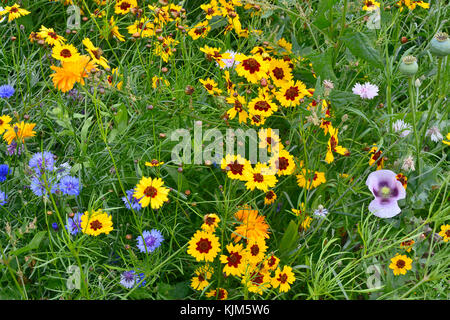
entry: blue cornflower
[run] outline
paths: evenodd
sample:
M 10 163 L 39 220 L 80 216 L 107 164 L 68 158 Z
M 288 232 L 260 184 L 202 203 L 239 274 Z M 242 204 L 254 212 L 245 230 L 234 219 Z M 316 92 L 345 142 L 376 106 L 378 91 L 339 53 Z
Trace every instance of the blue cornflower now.
M 143 235 L 138 237 L 137 239 L 138 243 L 137 246 L 141 253 L 142 252 L 146 252 L 150 253 L 154 251 L 155 249 L 159 247 L 164 239 L 160 231 L 156 230 L 157 229 L 153 229 L 149 232 L 150 231 L 143 231 Z
M 134 192 L 134 189 L 131 189 L 126 191 L 127 196 L 122 197 L 122 200 L 127 208 L 131 210 L 132 207 L 132 209 L 138 211 L 142 209 L 142 207 L 139 202 L 139 199 L 137 199 L 133 196 Z M 131 207 L 130 206 L 131 203 Z
M 75 195 L 75 196 L 79 195 L 81 189 L 81 185 L 79 179 L 71 176 L 63 176 L 59 182 L 59 187 L 62 193 L 68 195 Z
M 29 166 L 35 170 L 36 174 L 40 175 L 44 173 L 45 170 L 49 171 L 53 171 L 55 162 L 53 154 L 47 151 L 43 151 L 45 152 L 41 152 L 35 153 L 29 161 Z
M 6 164 L 1 164 L 0 167 L 0 182 L 2 182 L 6 180 L 6 176 L 8 175 L 9 171 L 9 166 Z
M 83 214 L 78 212 L 74 214 L 74 215 L 71 219 L 69 216 L 67 225 L 65 226 L 68 231 L 73 235 L 75 235 L 81 231 L 81 217 Z
M 10 98 L 15 92 L 14 88 L 10 85 L 6 84 L 8 85 L 4 85 L 0 86 L 0 98 Z
M 53 223 L 52 224 L 52 228 L 56 231 L 58 231 L 59 227 L 57 223 L 55 222 Z
M 44 182 L 39 180 L 39 178 L 35 177 L 34 177 L 31 182 L 31 183 L 30 187 L 33 193 L 37 196 L 42 196 L 47 195 L 47 190 Z M 53 183 L 52 179 L 48 179 L 47 183 L 51 193 L 55 193 L 57 189 L 58 185 Z
M 3 191 L 0 191 L 0 206 L 4 206 L 2 205 L 6 204 L 7 196 Z
M 120 284 L 126 288 L 130 289 L 134 287 L 136 283 L 136 274 L 134 270 L 129 270 L 131 271 L 126 271 L 122 273 L 121 278 Z

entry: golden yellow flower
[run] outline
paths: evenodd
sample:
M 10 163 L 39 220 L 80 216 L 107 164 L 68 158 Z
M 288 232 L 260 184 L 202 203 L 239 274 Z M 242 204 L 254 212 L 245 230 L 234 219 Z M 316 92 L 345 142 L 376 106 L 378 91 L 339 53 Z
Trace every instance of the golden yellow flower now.
M 296 81 L 291 80 L 286 82 L 282 84 L 279 90 L 274 94 L 282 106 L 287 107 L 294 107 L 300 104 L 300 100 L 304 98 L 305 96 L 309 96 L 310 93 L 306 90 L 306 87 L 304 83 L 298 80 Z
M 316 171 L 315 170 L 314 175 L 311 170 L 307 170 L 303 168 L 301 171 L 301 173 L 296 176 L 298 185 L 302 188 L 306 188 L 308 190 L 318 187 L 321 184 L 326 182 L 325 173 Z M 306 181 L 306 176 L 308 176 L 308 178 Z
M 101 48 L 97 47 L 95 47 L 89 38 L 85 38 L 82 42 L 83 44 L 86 48 L 91 57 L 93 62 L 98 64 L 104 68 L 109 69 L 108 61 L 106 58 L 102 56 L 103 52 Z
M 209 285 L 209 281 L 211 278 L 214 270 L 213 269 L 210 265 L 206 264 L 206 265 L 199 267 L 195 270 L 195 274 L 193 278 L 191 280 L 191 286 L 194 290 L 198 290 L 201 291 Z
M 267 205 L 271 204 L 275 202 L 277 198 L 277 196 L 275 192 L 271 190 L 267 191 L 269 192 L 266 192 L 264 200 L 264 204 Z
M 2 134 L 7 130 L 10 128 L 10 124 L 9 124 L 12 120 L 13 119 L 9 116 L 7 115 L 4 115 L 0 116 L 0 134 Z
M 200 79 L 199 80 L 199 81 L 204 87 L 208 92 L 209 94 L 214 95 L 219 94 L 223 91 L 217 87 L 218 85 L 213 79 L 207 78 L 206 80 Z
M 243 248 L 242 244 L 231 244 L 226 245 L 227 252 L 228 250 L 228 255 L 220 255 L 220 262 L 225 264 L 223 271 L 227 276 L 230 275 L 240 276 L 244 273 L 247 266 L 247 253 Z
M 209 25 L 208 19 L 204 21 L 197 24 L 189 30 L 188 35 L 194 40 L 196 40 L 200 38 L 205 38 L 210 30 L 211 28 Z
M 440 230 L 439 234 L 443 239 L 444 242 L 448 242 L 450 239 L 450 225 L 446 224 L 441 226 L 441 232 Z
M 237 211 L 234 215 L 239 224 L 236 226 L 234 231 L 231 235 L 235 242 L 237 242 L 243 238 L 247 239 L 248 241 L 252 240 L 261 239 L 269 239 L 269 226 L 266 222 L 264 216 L 258 215 L 258 210 L 250 209 L 247 205 L 245 207 Z
M 269 69 L 269 63 L 263 60 L 263 58 L 259 55 L 255 55 L 247 56 L 243 54 L 236 54 L 235 59 L 236 61 L 240 62 L 235 68 L 238 75 L 246 78 L 249 82 L 257 84 L 262 78 L 267 77 L 267 73 Z
M 30 137 L 34 137 L 36 133 L 37 132 L 33 131 L 34 128 L 36 124 L 32 123 L 24 123 L 23 121 L 19 123 L 17 123 L 7 128 L 5 134 L 4 132 L 3 139 L 10 145 L 14 139 L 16 142 L 20 141 L 23 143 L 25 142 L 24 139 Z
M 218 225 L 221 220 L 220 219 L 218 215 L 214 213 L 208 213 L 210 214 L 206 214 L 203 219 L 204 222 L 201 227 L 204 231 L 209 232 L 214 232 Z
M 284 266 L 282 270 L 278 268 L 275 273 L 275 275 L 272 279 L 272 285 L 275 289 L 279 287 L 279 291 L 281 292 L 285 292 L 289 291 L 291 287 L 290 285 L 295 281 L 295 277 L 291 267 L 287 266 Z
M 265 257 L 265 253 L 268 247 L 267 246 L 264 238 L 260 238 L 256 239 L 250 239 L 247 243 L 246 250 L 248 254 L 247 253 L 248 262 L 255 265 L 262 261 Z
M 81 217 L 81 224 L 82 232 L 89 235 L 96 236 L 103 233 L 108 234 L 113 230 L 113 226 L 112 217 L 100 209 L 92 212 L 87 210 Z
M 37 33 L 40 38 L 44 39 L 45 42 L 51 46 L 58 45 L 62 45 L 65 43 L 66 39 L 55 32 L 53 28 L 46 28 L 46 27 L 42 25 L 39 32 Z
M 137 7 L 137 1 L 135 0 L 120 0 L 118 1 L 117 1 L 114 8 L 115 8 L 115 13 L 118 14 L 126 14 L 133 8 Z
M 226 300 L 228 296 L 228 291 L 222 288 L 218 288 L 216 289 L 211 290 L 205 294 L 207 295 L 205 296 L 209 297 L 213 297 L 217 299 L 218 300 Z
M 55 44 L 52 51 L 52 57 L 60 61 L 65 62 L 72 62 L 77 61 L 80 57 L 80 55 L 77 50 L 73 45 L 69 44 L 62 44 L 55 43 Z
M 198 261 L 212 262 L 217 255 L 220 250 L 219 238 L 212 233 L 201 230 L 197 230 L 189 242 L 187 253 L 192 256 Z
M 160 178 L 143 177 L 139 182 L 136 187 L 133 196 L 138 199 L 142 207 L 146 207 L 150 204 L 152 209 L 159 209 L 164 203 L 168 201 L 168 197 L 169 189 L 163 186 L 164 181 Z
M 3 9 L 5 10 L 0 11 L 0 16 L 2 16 L 8 14 L 8 22 L 26 15 L 30 14 L 30 12 L 25 9 L 21 8 L 20 7 L 18 4 L 14 4 L 13 6 L 8 6 Z
M 232 155 L 228 154 L 221 160 L 221 169 L 227 171 L 227 176 L 231 179 L 235 179 L 245 181 L 246 177 L 245 172 L 251 169 L 251 165 L 249 161 L 239 155 Z
M 77 60 L 73 61 L 66 62 L 62 62 L 62 67 L 51 66 L 49 67 L 56 72 L 50 75 L 52 80 L 55 87 L 62 92 L 66 92 L 72 89 L 75 83 L 78 82 L 84 86 L 84 78 L 87 78 L 90 72 L 96 68 L 95 62 L 94 64 L 89 57 L 82 55 Z
M 407 270 L 411 270 L 412 266 L 412 259 L 411 259 L 405 255 L 397 255 L 391 259 L 391 263 L 388 267 L 393 270 L 394 275 L 398 275 L 402 274 L 402 275 L 406 274 Z
M 329 130 L 330 136 L 327 147 L 327 153 L 325 159 L 326 163 L 330 163 L 334 161 L 334 157 L 333 152 L 335 152 L 341 155 L 347 156 L 351 155 L 347 148 L 341 147 L 343 146 L 338 145 L 339 141 L 338 140 L 338 129 L 330 126 Z
M 376 1 L 370 0 L 364 0 L 364 5 L 362 9 L 365 11 L 371 11 L 375 10 L 375 9 L 380 7 L 380 3 Z
M 267 271 L 258 269 L 257 266 L 253 268 L 248 268 L 246 273 L 243 276 L 241 281 L 247 288 L 249 292 L 253 292 L 261 295 L 267 291 L 271 286 L 271 279 L 270 275 Z

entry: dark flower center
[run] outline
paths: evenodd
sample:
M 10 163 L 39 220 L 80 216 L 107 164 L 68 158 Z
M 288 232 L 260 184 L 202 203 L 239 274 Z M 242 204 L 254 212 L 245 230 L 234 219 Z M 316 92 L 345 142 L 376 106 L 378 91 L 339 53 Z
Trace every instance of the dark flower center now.
M 284 72 L 282 68 L 277 67 L 273 69 L 272 72 L 276 79 L 280 80 L 284 78 Z
M 259 101 L 255 103 L 255 109 L 261 111 L 266 111 L 270 110 L 271 107 L 270 106 L 266 101 Z
M 274 195 L 273 191 L 269 191 L 266 195 L 266 198 L 270 200 L 274 197 Z
M 260 69 L 260 64 L 257 60 L 253 58 L 248 58 L 250 59 L 247 59 L 242 62 L 242 67 L 243 65 L 244 69 L 248 71 L 252 74 L 259 71 Z
M 228 266 L 231 266 L 237 268 L 241 261 L 242 257 L 238 252 L 231 252 L 229 256 L 228 258 L 227 256 Z
M 124 11 L 128 10 L 131 6 L 131 4 L 127 2 L 123 2 L 122 4 L 121 2 L 120 9 Z
M 63 49 L 62 51 L 61 49 L 60 55 L 65 58 L 70 58 L 72 55 L 71 51 L 68 49 Z
M 199 251 L 201 253 L 208 253 L 209 251 L 212 247 L 211 241 L 209 239 L 205 238 L 201 238 L 197 243 L 197 251 Z
M 229 164 L 228 165 L 232 173 L 232 174 L 236 175 L 238 174 L 242 175 L 243 170 L 244 166 L 243 164 L 239 164 L 236 159 L 235 161 Z
M 288 100 L 294 101 L 296 97 L 300 96 L 299 95 L 299 91 L 298 87 L 290 87 L 287 91 L 286 89 L 285 98 Z
M 260 250 L 258 245 L 254 244 L 256 245 L 253 245 L 250 249 L 250 251 L 253 256 L 257 256 Z
M 277 280 L 282 284 L 286 283 L 287 279 L 288 278 L 286 273 L 281 273 L 279 276 L 279 278 Z
M 264 178 L 262 174 L 258 173 L 257 173 L 253 175 L 254 181 L 255 182 L 256 182 L 260 183 L 264 181 Z
M 208 84 L 205 85 L 205 88 L 210 91 L 211 89 L 212 91 L 213 87 L 212 85 L 208 83 Z
M 93 220 L 90 224 L 91 229 L 93 229 L 95 231 L 102 228 L 102 223 L 100 221 L 96 220 L 94 222 Z
M 153 198 L 157 195 L 157 190 L 156 188 L 152 186 L 148 186 L 144 191 L 145 196 Z
M 212 225 L 214 224 L 216 220 L 215 217 L 207 217 L 205 221 L 206 224 L 208 225 Z
M 406 264 L 405 261 L 401 260 L 398 260 L 396 264 L 397 267 L 401 269 L 405 267 Z
M 277 163 L 279 170 L 283 171 L 283 170 L 287 169 L 289 165 L 289 161 L 288 159 L 284 157 L 280 157 L 277 162 Z

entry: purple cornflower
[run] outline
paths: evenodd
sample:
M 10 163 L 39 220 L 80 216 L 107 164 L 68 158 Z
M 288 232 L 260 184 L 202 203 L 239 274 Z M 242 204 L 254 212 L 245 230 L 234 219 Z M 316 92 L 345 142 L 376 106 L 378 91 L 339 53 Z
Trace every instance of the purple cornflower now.
M 160 231 L 156 230 L 157 229 L 153 229 L 149 232 L 150 231 L 143 231 L 143 235 L 138 237 L 137 239 L 138 243 L 137 246 L 141 253 L 142 252 L 146 252 L 150 253 L 154 251 L 155 249 L 159 247 L 164 239 Z
M 81 231 L 81 217 L 83 214 L 79 212 L 78 212 L 74 214 L 74 215 L 71 219 L 69 216 L 67 225 L 65 226 L 68 231 L 73 235 L 75 235 Z
M 47 191 L 45 182 L 36 177 L 34 177 L 31 182 L 31 183 L 30 187 L 33 193 L 37 196 L 42 196 L 47 195 Z M 58 185 L 53 183 L 52 179 L 48 179 L 47 183 L 51 193 L 55 193 L 57 190 Z
M 15 92 L 14 88 L 10 85 L 6 84 L 8 85 L 4 85 L 0 86 L 0 98 L 10 98 Z
M 24 146 L 22 144 L 18 149 L 17 146 L 17 142 L 13 141 L 9 146 L 8 144 L 7 150 L 7 154 L 10 156 L 15 155 L 13 154 L 21 155 L 24 150 Z
M 132 207 L 132 209 L 137 211 L 141 210 L 142 207 L 139 202 L 139 199 L 137 199 L 133 196 L 134 192 L 134 189 L 131 189 L 126 191 L 127 196 L 122 197 L 122 200 L 127 208 L 131 210 Z M 130 206 L 131 203 L 131 207 Z
M 379 88 L 375 85 L 371 84 L 367 81 L 366 83 L 362 85 L 358 83 L 356 83 L 352 90 L 354 94 L 358 95 L 363 99 L 372 99 L 379 94 L 378 93 Z
M 131 271 L 126 271 L 122 273 L 121 278 L 120 284 L 126 288 L 130 289 L 134 287 L 136 283 L 136 274 L 134 270 L 129 270 Z
M 75 196 L 79 195 L 81 188 L 82 188 L 79 179 L 71 176 L 63 176 L 59 182 L 59 187 L 62 193 L 68 195 L 75 195 Z
M 373 213 L 376 216 L 382 218 L 391 218 L 399 214 L 401 210 L 397 203 L 398 200 L 405 198 L 406 192 L 401 182 L 396 179 L 396 174 L 389 170 L 377 170 L 369 175 L 366 181 L 366 185 L 375 197 L 369 205 L 369 211 Z
M 6 204 L 7 196 L 3 191 L 0 191 L 0 206 L 4 206 L 2 205 Z
M 8 175 L 9 171 L 9 166 L 6 164 L 1 164 L 0 167 L 0 182 L 2 182 L 6 180 L 6 176 Z
M 45 170 L 52 171 L 54 170 L 54 166 L 55 162 L 53 154 L 47 151 L 43 151 L 45 152 L 41 152 L 35 153 L 29 161 L 29 166 L 35 170 L 36 174 L 41 175 L 43 174 Z

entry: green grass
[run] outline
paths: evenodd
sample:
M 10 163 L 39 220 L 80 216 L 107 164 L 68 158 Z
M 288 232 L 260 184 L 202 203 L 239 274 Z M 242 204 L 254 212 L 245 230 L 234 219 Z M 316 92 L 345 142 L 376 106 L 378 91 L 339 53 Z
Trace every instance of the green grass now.
M 424 133 L 432 126 L 438 126 L 444 136 L 449 132 L 448 109 L 448 56 L 443 58 L 438 81 L 439 60 L 429 52 L 428 44 L 437 31 L 448 31 L 448 8 L 443 1 L 433 1 L 430 9 L 398 10 L 394 1 L 381 1 L 381 29 L 368 31 L 363 20 L 362 1 L 258 1 L 265 14 L 252 17 L 240 9 L 242 26 L 263 30 L 262 34 L 239 39 L 234 31 L 224 35 L 224 24 L 213 27 L 206 39 L 193 40 L 170 23 L 161 35 L 172 32 L 179 43 L 167 64 L 152 52 L 157 38 L 133 40 L 126 30 L 134 18 L 114 15 L 126 42 L 101 38 L 104 21 L 100 19 L 84 21 L 76 34 L 65 35 L 67 12 L 63 4 L 23 0 L 20 5 L 32 14 L 0 26 L 0 85 L 10 83 L 17 91 L 11 99 L 0 99 L 1 115 L 10 115 L 15 120 L 36 123 L 36 136 L 26 140 L 24 152 L 19 156 L 7 156 L 5 141 L 0 144 L 0 163 L 7 163 L 14 172 L 0 187 L 8 196 L 7 204 L 0 206 L 0 299 L 205 299 L 205 292 L 220 286 L 228 290 L 230 299 L 449 299 L 449 247 L 436 234 L 449 220 L 449 147 L 440 141 L 434 142 Z M 339 143 L 350 150 L 350 157 L 337 156 L 331 165 L 324 162 L 328 139 L 319 127 L 307 121 L 309 99 L 296 108 L 279 108 L 263 127 L 278 128 L 283 142 L 296 159 L 297 167 L 302 160 L 308 169 L 325 172 L 327 182 L 312 190 L 298 187 L 295 175 L 282 177 L 274 189 L 278 198 L 274 205 L 264 206 L 264 192 L 247 190 L 243 182 L 230 179 L 215 165 L 183 164 L 181 173 L 171 159 L 171 151 L 176 143 L 170 140 L 170 133 L 179 128 L 193 130 L 195 121 L 202 120 L 204 128 L 216 128 L 224 133 L 227 128 L 256 128 L 248 124 L 239 125 L 237 119 L 224 121 L 222 117 L 230 107 L 222 98 L 209 96 L 197 80 L 212 77 L 226 93 L 224 78 L 214 62 L 208 62 L 199 48 L 207 45 L 249 54 L 251 49 L 265 41 L 274 46 L 281 36 L 293 44 L 292 56 L 305 58 L 294 68 L 294 78 L 316 89 L 314 97 L 324 97 L 322 81 L 329 78 L 335 85 L 327 99 L 331 102 L 333 125 L 339 128 Z M 215 212 L 222 218 L 217 233 L 224 249 L 235 227 L 233 215 L 242 204 L 248 204 L 265 216 L 270 228 L 269 250 L 281 258 L 280 265 L 292 266 L 296 279 L 286 294 L 272 288 L 262 295 L 247 292 L 237 276 L 222 277 L 222 265 L 216 258 L 210 287 L 203 292 L 191 289 L 190 280 L 200 263 L 186 253 L 187 244 L 207 213 Z M 49 58 L 50 50 L 28 40 L 31 31 L 38 31 L 41 25 L 52 28 L 82 51 L 82 41 L 86 36 L 102 48 L 112 67 L 118 67 L 123 77 L 122 91 L 109 87 L 90 77 L 84 86 L 74 85 L 82 99 L 77 101 L 55 89 L 49 76 L 55 60 Z M 367 210 L 373 197 L 365 182 L 368 174 L 377 168 L 368 165 L 368 149 L 374 144 L 383 149 L 385 168 L 408 175 L 407 198 L 399 202 L 403 213 L 392 219 L 377 218 Z M 31 174 L 28 164 L 30 157 L 43 149 L 57 155 L 57 164 L 68 162 L 72 167 L 71 174 L 81 180 L 83 188 L 79 197 L 66 197 L 56 194 L 46 197 L 35 196 L 29 189 Z M 135 187 L 142 176 L 161 177 L 166 187 L 171 187 L 170 200 L 159 211 L 146 208 L 136 213 L 126 209 L 121 199 L 125 191 Z M 114 229 L 110 234 L 94 237 L 83 234 L 71 237 L 61 228 L 69 213 L 101 208 L 113 216 Z M 135 240 L 143 230 L 159 229 L 166 240 L 153 254 L 139 253 Z M 298 232 L 299 219 L 290 211 L 302 202 L 306 202 L 306 213 L 312 215 L 320 204 L 330 211 L 325 220 L 314 219 L 309 230 Z M 140 288 L 126 289 L 119 284 L 121 272 L 132 269 L 145 273 L 146 285 Z M 388 264 L 397 253 L 405 254 L 413 260 L 412 268 L 406 275 L 394 276 Z M 369 81 L 380 88 L 379 95 L 372 100 L 363 100 L 352 93 L 353 84 Z M 408 54 L 418 57 L 419 70 L 411 81 L 398 70 L 401 57 Z M 189 27 L 204 19 L 198 1 L 183 1 Z M 80 290 L 67 288 L 68 266 L 80 266 L 83 281 Z M 391 129 L 395 119 L 403 119 L 412 125 L 412 132 L 402 139 Z M 367 281 L 373 274 L 371 266 L 379 266 L 381 288 L 368 288 Z M 402 160 L 411 154 L 416 162 L 416 171 L 401 171 Z M 170 81 L 170 87 L 152 88 L 152 78 L 155 74 Z M 401 242 L 410 239 L 416 241 L 410 253 L 399 247 Z M 151 169 L 143 164 L 154 158 L 166 163 Z M 196 88 L 192 96 L 184 93 L 188 84 Z M 60 231 L 54 231 L 50 225 L 56 221 Z M 341 178 L 340 173 L 350 174 L 352 180 Z M 89 4 L 90 9 L 95 7 L 91 1 L 77 1 Z M 115 10 L 110 6 L 108 19 Z M 421 86 L 413 85 L 418 78 Z

